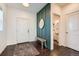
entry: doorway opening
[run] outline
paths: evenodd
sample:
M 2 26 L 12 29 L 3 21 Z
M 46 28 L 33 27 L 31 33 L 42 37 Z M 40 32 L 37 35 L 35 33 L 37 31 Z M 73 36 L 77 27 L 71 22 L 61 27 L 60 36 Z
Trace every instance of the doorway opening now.
M 59 25 L 60 15 L 54 14 L 53 15 L 53 31 L 54 39 L 54 43 L 55 45 L 59 45 Z

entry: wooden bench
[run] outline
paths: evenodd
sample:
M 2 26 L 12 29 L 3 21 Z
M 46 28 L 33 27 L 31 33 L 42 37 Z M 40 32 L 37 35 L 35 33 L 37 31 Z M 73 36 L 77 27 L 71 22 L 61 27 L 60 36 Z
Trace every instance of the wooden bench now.
M 47 46 L 46 43 L 46 39 L 43 39 L 39 37 L 37 37 L 37 41 L 38 39 L 41 43 L 41 46 L 42 50 L 45 42 L 45 48 Z

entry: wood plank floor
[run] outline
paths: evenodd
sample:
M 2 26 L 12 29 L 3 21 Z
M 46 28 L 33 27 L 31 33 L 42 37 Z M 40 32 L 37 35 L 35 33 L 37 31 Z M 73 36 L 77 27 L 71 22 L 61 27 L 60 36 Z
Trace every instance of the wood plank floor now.
M 46 49 L 41 49 L 41 45 L 39 43 L 35 42 L 31 42 L 36 48 L 40 53 L 38 56 L 79 56 L 79 51 L 76 51 L 72 49 L 66 47 L 60 46 L 59 46 L 56 44 L 54 44 L 54 50 L 53 51 L 49 51 L 49 50 L 45 48 Z M 5 50 L 2 52 L 1 56 L 13 56 L 14 51 L 15 47 L 15 45 L 9 45 L 11 46 L 7 46 Z M 25 44 L 27 43 L 22 43 Z

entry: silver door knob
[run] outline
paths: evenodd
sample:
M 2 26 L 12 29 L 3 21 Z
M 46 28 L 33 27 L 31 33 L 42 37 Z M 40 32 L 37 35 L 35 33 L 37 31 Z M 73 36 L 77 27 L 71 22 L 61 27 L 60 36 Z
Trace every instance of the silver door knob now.
M 28 32 L 29 34 L 29 29 Z
M 68 34 L 68 32 L 65 33 Z

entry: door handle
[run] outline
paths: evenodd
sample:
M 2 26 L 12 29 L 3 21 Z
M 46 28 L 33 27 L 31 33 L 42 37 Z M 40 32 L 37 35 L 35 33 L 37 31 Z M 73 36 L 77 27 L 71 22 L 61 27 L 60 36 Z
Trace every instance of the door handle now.
M 68 32 L 65 33 L 68 34 Z
M 28 32 L 29 34 L 29 29 Z

